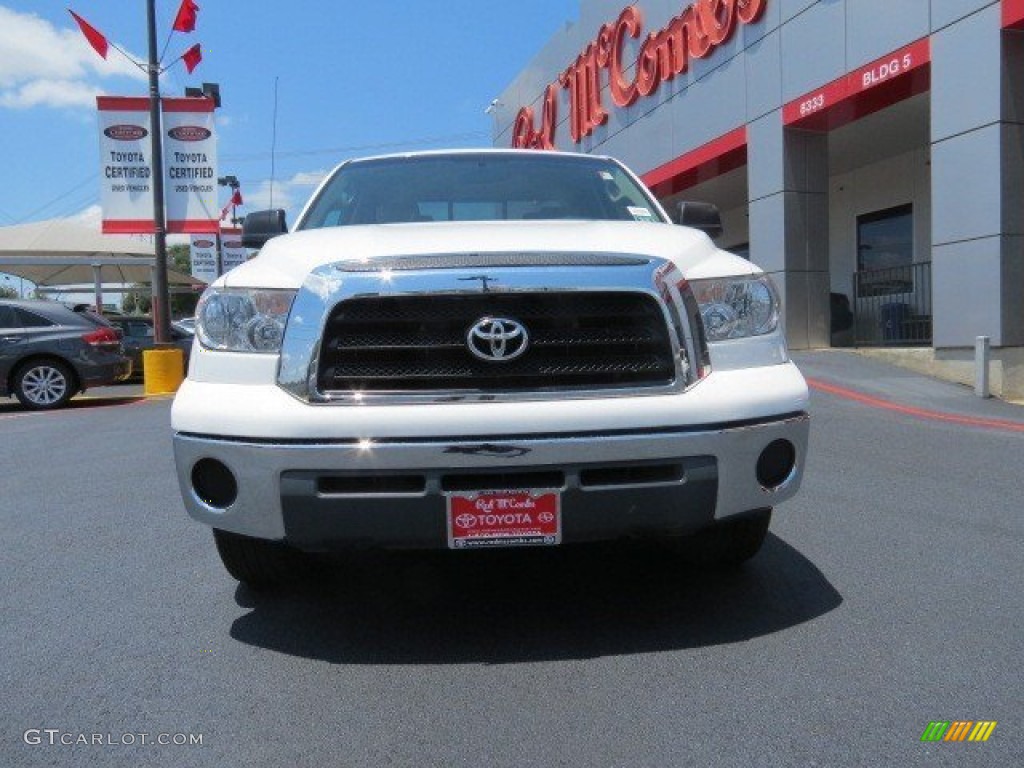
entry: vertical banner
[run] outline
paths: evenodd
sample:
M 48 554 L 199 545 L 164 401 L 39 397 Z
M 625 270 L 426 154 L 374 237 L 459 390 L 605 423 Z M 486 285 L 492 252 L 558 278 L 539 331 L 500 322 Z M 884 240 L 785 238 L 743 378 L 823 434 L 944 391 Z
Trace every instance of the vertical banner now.
M 167 233 L 205 233 L 215 235 L 219 232 L 220 209 L 217 205 L 217 150 L 214 129 L 214 101 L 207 98 L 163 98 L 162 103 L 165 214 Z M 100 136 L 102 231 L 106 234 L 150 234 L 154 233 L 151 142 L 148 97 L 99 96 L 97 100 Z
M 151 143 L 149 133 L 149 99 L 142 97 L 122 97 L 100 96 L 97 100 L 100 135 L 102 233 L 107 234 L 154 233 L 153 214 L 153 195 L 151 173 Z
M 241 230 L 236 228 L 234 229 L 222 229 L 221 236 L 222 247 L 221 252 L 223 273 L 226 273 L 235 267 L 247 261 L 248 257 L 247 249 L 242 246 L 241 239 Z
M 219 230 L 220 209 L 217 204 L 217 149 L 214 128 L 214 101 L 207 98 L 163 98 L 163 113 L 166 218 L 168 233 L 203 233 L 216 234 Z
M 203 281 L 208 284 L 214 281 L 219 275 L 217 259 L 217 244 L 215 235 L 199 234 L 201 235 L 192 235 L 190 246 L 191 272 L 192 276 Z

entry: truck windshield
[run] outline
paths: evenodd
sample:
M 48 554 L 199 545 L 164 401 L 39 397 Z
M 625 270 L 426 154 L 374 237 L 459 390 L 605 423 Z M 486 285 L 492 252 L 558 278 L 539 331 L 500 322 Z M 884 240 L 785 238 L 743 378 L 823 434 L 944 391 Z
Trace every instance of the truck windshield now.
M 322 189 L 296 229 L 354 225 L 419 222 L 576 219 L 665 222 L 649 195 L 620 165 L 605 159 L 582 156 L 562 156 L 539 152 L 508 153 L 437 155 L 382 158 L 351 163 L 342 167 Z

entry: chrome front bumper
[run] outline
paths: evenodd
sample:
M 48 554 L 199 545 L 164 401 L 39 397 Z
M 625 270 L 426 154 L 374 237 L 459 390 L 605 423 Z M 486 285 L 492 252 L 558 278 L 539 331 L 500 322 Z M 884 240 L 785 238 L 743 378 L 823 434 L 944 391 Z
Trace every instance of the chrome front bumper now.
M 801 484 L 810 423 L 806 412 L 748 422 L 676 429 L 459 438 L 331 440 L 286 440 L 218 437 L 185 432 L 175 433 L 174 450 L 180 486 L 186 509 L 193 518 L 214 527 L 259 538 L 294 541 L 297 533 L 287 523 L 291 514 L 317 518 L 323 540 L 385 546 L 445 546 L 445 538 L 431 532 L 444 529 L 445 501 L 441 478 L 447 473 L 514 473 L 556 470 L 563 473 L 565 541 L 645 533 L 690 531 L 721 518 L 759 508 L 772 507 L 794 495 Z M 323 493 L 316 477 L 372 477 L 393 475 L 422 474 L 425 487 L 412 493 Z M 200 499 L 192 484 L 193 467 L 204 458 L 224 463 L 237 480 L 237 498 L 224 509 L 215 508 Z M 588 486 L 580 482 L 581 473 L 593 468 L 612 469 L 671 461 L 685 468 L 682 479 L 618 483 L 613 486 Z M 756 461 L 766 446 L 782 438 L 795 447 L 796 465 L 788 477 L 774 489 L 763 488 L 755 476 Z M 316 542 L 304 541 L 299 545 L 316 549 Z

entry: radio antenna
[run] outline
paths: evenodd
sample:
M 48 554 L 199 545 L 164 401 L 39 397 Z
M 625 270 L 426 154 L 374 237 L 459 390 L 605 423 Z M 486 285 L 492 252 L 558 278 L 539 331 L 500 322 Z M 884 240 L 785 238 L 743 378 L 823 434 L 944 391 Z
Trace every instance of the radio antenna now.
M 275 178 L 276 142 L 276 128 L 278 108 L 278 82 L 279 78 L 275 75 L 274 84 L 274 96 L 272 126 L 271 161 L 270 196 L 269 207 L 273 209 L 273 198 Z

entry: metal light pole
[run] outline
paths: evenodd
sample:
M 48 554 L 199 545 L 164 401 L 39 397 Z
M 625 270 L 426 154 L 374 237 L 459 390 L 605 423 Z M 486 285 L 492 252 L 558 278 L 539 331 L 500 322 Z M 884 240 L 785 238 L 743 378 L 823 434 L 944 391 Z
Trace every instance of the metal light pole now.
M 161 107 L 159 85 L 159 69 L 155 9 L 155 0 L 147 0 L 148 50 L 148 61 L 153 200 L 153 213 L 156 262 L 153 275 L 152 296 L 152 312 L 155 341 L 158 345 L 171 343 L 166 240 L 166 225 L 164 205 L 164 190 Z

